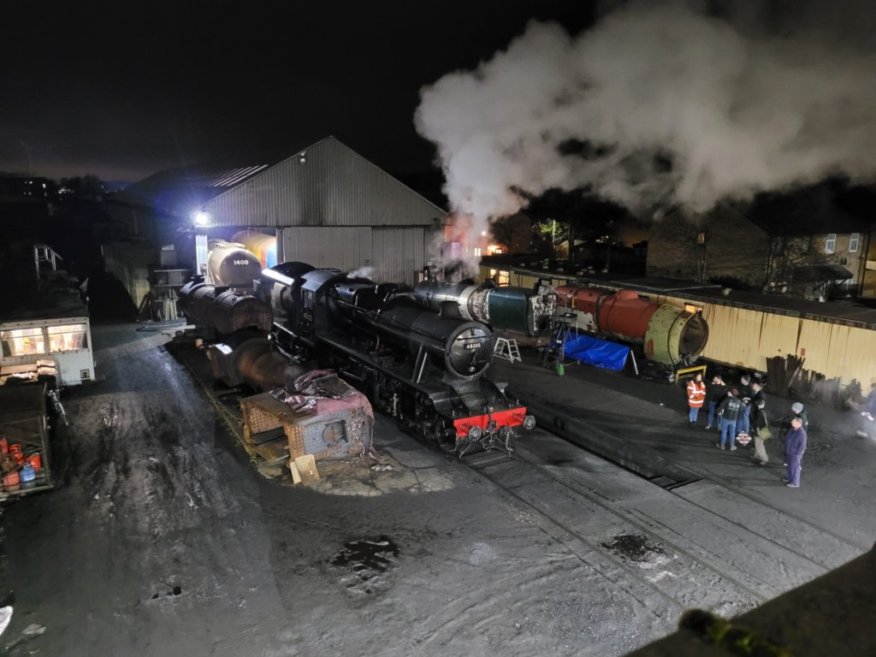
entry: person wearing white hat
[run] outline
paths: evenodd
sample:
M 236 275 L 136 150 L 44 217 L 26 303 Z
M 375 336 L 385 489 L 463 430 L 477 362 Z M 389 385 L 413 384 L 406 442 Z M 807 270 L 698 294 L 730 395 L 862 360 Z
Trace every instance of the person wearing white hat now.
M 794 417 L 800 418 L 804 429 L 808 429 L 808 418 L 805 409 L 804 405 L 800 402 L 794 402 L 791 407 L 793 415 L 791 419 Z

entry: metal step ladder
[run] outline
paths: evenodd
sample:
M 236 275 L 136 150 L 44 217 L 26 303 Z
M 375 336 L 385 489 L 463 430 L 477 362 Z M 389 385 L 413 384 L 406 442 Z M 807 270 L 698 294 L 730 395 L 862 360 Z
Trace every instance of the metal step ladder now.
M 516 339 L 499 337 L 496 341 L 493 354 L 498 358 L 501 358 L 512 363 L 517 362 L 522 362 L 518 345 Z

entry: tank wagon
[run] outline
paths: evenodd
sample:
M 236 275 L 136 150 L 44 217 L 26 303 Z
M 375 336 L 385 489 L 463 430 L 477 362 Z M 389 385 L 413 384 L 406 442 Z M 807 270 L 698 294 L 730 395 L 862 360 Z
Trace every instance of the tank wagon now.
M 510 450 L 515 430 L 533 428 L 536 422 L 518 402 L 507 397 L 503 387 L 486 378 L 495 342 L 491 328 L 480 321 L 441 314 L 417 301 L 406 287 L 351 277 L 336 269 L 316 269 L 304 263 L 285 263 L 263 272 L 256 294 L 273 308 L 275 336 L 282 347 L 304 358 L 315 358 L 323 365 L 335 369 L 364 392 L 376 407 L 399 421 L 403 425 L 461 455 L 471 450 L 500 448 Z
M 701 314 L 688 312 L 670 304 L 659 304 L 639 296 L 637 291 L 626 289 L 616 291 L 593 287 L 561 286 L 556 289 L 558 314 L 570 327 L 599 336 L 641 346 L 645 358 L 669 366 L 685 362 L 701 354 L 705 348 L 709 332 L 707 323 Z
M 261 273 L 262 267 L 258 257 L 239 244 L 215 240 L 209 243 L 206 266 L 206 282 L 218 286 L 224 286 L 251 293 L 253 289 L 254 281 L 258 279 Z

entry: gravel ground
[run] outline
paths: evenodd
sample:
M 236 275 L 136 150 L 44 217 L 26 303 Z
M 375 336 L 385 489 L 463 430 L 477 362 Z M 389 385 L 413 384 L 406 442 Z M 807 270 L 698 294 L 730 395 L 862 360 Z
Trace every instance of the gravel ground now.
M 344 462 L 312 488 L 262 478 L 190 374 L 162 347 L 170 334 L 137 332 L 133 324 L 93 328 L 101 381 L 64 397 L 71 428 L 58 427 L 56 464 L 63 476 L 58 490 L 7 503 L 4 518 L 3 589 L 15 592 L 15 617 L 1 640 L 10 655 L 328 655 L 622 655 L 674 630 L 682 607 L 698 603 L 733 614 L 776 592 L 785 591 L 870 547 L 875 521 L 862 507 L 844 508 L 872 495 L 872 485 L 862 473 L 860 491 L 838 485 L 870 465 L 865 443 L 843 443 L 804 463 L 806 483 L 795 500 L 773 482 L 776 475 L 740 462 L 738 473 L 692 437 L 679 437 L 674 449 L 704 474 L 704 480 L 671 493 L 542 432 L 522 442 L 521 455 L 541 468 L 535 472 L 517 461 L 479 473 L 420 445 L 380 417 L 375 436 L 379 459 Z M 639 382 L 600 377 L 584 384 L 629 397 Z M 629 416 L 621 426 L 635 431 L 642 419 Z M 729 489 L 711 482 L 720 481 L 729 471 Z M 664 428 L 675 420 L 665 406 Z

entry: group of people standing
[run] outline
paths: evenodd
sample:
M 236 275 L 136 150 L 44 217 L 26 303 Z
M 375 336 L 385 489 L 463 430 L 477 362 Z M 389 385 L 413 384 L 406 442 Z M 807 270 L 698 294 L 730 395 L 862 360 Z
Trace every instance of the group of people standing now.
M 765 466 L 769 461 L 764 442 L 772 436 L 766 411 L 766 398 L 761 382 L 746 375 L 741 376 L 738 386 L 728 386 L 720 375 L 715 375 L 708 387 L 704 381 L 702 374 L 698 374 L 687 383 L 688 419 L 690 428 L 695 430 L 700 409 L 705 405 L 707 411 L 706 430 L 717 429 L 720 435 L 717 447 L 723 450 L 735 451 L 737 439 L 746 444 L 753 437 L 755 452 L 753 461 Z M 800 484 L 800 473 L 802 457 L 806 449 L 808 420 L 802 403 L 796 401 L 791 407 L 791 413 L 783 429 L 787 474 L 784 482 L 789 487 L 798 488 Z

